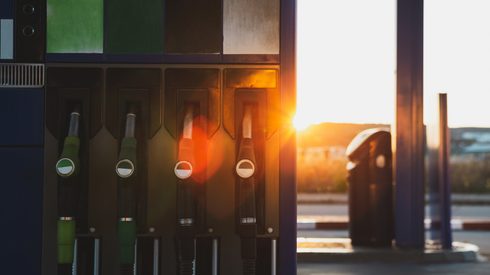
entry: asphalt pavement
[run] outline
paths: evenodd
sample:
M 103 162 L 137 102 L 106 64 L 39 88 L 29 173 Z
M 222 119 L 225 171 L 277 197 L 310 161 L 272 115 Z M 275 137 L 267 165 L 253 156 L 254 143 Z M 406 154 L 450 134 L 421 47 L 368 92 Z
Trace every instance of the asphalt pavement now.
M 473 263 L 458 263 L 430 264 L 408 263 L 396 263 L 384 261 L 380 258 L 379 261 L 366 263 L 351 263 L 347 262 L 343 263 L 298 263 L 297 275 L 313 275 L 336 274 L 343 275 L 360 274 L 438 274 L 450 275 L 455 274 L 490 275 L 490 262 L 485 260 L 490 257 L 490 231 L 469 231 L 459 230 L 453 232 L 453 237 L 454 241 L 471 243 L 479 246 L 482 257 L 479 262 Z M 299 194 L 298 217 L 315 217 L 335 219 L 347 219 L 348 211 L 346 196 L 342 194 L 318 195 L 311 196 L 307 195 Z M 490 195 L 461 195 L 457 194 L 453 197 L 453 202 L 456 199 L 458 203 L 453 204 L 452 209 L 452 213 L 453 219 L 472 220 L 490 220 Z M 298 230 L 298 237 L 323 238 L 348 238 L 348 230 Z
M 324 275 L 328 274 L 347 275 L 361 274 L 364 275 L 379 275 L 383 274 L 392 275 L 403 275 L 407 274 L 414 275 L 436 274 L 453 275 L 459 274 L 478 275 L 490 275 L 490 262 L 466 263 L 438 264 L 396 264 L 384 262 L 380 261 L 381 262 L 371 263 L 357 263 L 329 264 L 309 263 L 299 264 L 297 274 L 300 275 Z

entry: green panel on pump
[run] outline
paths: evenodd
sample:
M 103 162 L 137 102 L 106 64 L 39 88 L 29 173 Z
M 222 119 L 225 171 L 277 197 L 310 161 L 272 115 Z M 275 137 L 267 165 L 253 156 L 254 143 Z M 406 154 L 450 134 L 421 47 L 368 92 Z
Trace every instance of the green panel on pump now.
M 106 0 L 106 43 L 105 52 L 116 54 L 160 53 L 163 52 L 163 0 Z
M 47 53 L 102 53 L 103 49 L 103 0 L 47 0 Z

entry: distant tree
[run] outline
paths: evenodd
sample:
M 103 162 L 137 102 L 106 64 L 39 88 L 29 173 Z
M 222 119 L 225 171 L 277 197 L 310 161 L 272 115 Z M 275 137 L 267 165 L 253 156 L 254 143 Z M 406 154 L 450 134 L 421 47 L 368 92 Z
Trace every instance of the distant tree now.
M 347 187 L 347 172 L 346 170 L 347 158 L 330 158 L 328 153 L 325 153 L 326 150 L 304 150 L 298 154 L 297 163 L 297 186 L 298 192 L 316 193 L 319 192 L 345 192 Z
M 487 155 L 483 157 L 469 157 L 465 160 L 451 161 L 450 170 L 452 192 L 459 193 L 490 193 L 490 156 Z

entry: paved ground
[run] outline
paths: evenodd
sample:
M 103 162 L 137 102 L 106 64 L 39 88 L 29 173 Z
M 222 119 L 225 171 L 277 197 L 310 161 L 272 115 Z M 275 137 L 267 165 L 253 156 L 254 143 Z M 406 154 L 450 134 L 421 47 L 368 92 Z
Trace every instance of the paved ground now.
M 393 275 L 400 275 L 409 274 L 413 275 L 434 274 L 442 274 L 446 275 L 459 274 L 482 275 L 486 275 L 490 274 L 490 262 L 476 263 L 436 264 L 425 265 L 417 264 L 394 264 L 379 262 L 381 263 L 367 263 L 345 264 L 299 264 L 297 275 L 315 275 L 336 274 L 340 275 L 363 274 L 369 274 L 378 275 L 382 274 Z
M 384 274 L 391 275 L 403 275 L 407 274 L 414 275 L 437 274 L 450 275 L 457 274 L 480 275 L 490 275 L 490 262 L 468 263 L 440 264 L 391 263 L 383 262 L 380 258 L 380 262 L 370 263 L 341 263 L 337 264 L 329 263 L 324 264 L 310 263 L 298 263 L 297 275 L 324 275 L 328 274 L 349 275 L 353 275 L 357 274 L 364 275 L 380 275 Z M 489 258 L 490 256 L 490 232 L 477 232 L 479 231 L 463 232 L 455 232 L 453 236 L 455 240 L 469 242 L 478 245 L 483 256 Z M 298 236 L 309 237 L 348 237 L 348 231 L 330 231 L 308 230 L 298 232 Z
M 490 258 L 490 232 L 486 231 L 458 231 L 453 233 L 453 237 L 454 241 L 470 243 L 477 245 L 480 249 L 480 253 Z M 307 237 L 312 238 L 316 237 L 321 238 L 348 238 L 348 231 L 344 230 L 301 230 L 297 232 L 299 237 Z M 490 269 L 488 273 L 490 275 Z
M 461 231 L 459 232 L 453 232 L 453 239 L 456 241 L 465 242 L 474 244 L 478 246 L 480 250 L 480 253 L 488 258 L 490 258 L 490 232 L 486 231 Z M 488 274 L 490 274 L 490 270 L 489 268 Z
M 372 263 L 350 263 L 334 264 L 298 263 L 298 275 L 313 275 L 336 274 L 342 275 L 361 274 L 386 274 L 390 275 L 419 274 L 442 274 L 446 275 L 459 274 L 484 275 L 490 275 L 490 262 L 468 263 L 440 264 L 411 264 L 407 263 L 403 264 L 385 263 L 380 258 L 380 262 Z M 298 205 L 298 215 L 339 217 L 346 218 L 348 209 L 345 195 L 315 196 L 305 196 L 301 193 L 297 199 L 307 201 L 307 204 L 302 204 Z M 452 210 L 453 214 L 453 218 L 468 219 L 490 219 L 490 195 L 461 195 L 457 198 L 460 202 L 471 201 L 471 205 L 453 205 Z M 453 236 L 455 241 L 467 242 L 479 245 L 481 254 L 490 259 L 490 231 L 454 231 Z M 299 230 L 297 236 L 304 237 L 329 237 L 333 238 L 338 237 L 347 238 L 349 233 L 345 230 Z

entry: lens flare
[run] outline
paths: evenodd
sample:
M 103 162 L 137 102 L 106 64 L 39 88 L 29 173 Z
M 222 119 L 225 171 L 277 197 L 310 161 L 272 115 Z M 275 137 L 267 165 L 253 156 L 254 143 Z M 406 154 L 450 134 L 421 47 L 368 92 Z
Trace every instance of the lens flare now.
M 306 130 L 311 124 L 307 119 L 305 119 L 299 115 L 297 114 L 296 114 L 293 119 L 293 125 L 296 130 L 301 132 L 302 131 Z

